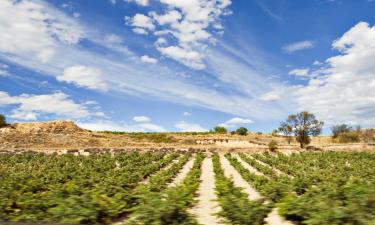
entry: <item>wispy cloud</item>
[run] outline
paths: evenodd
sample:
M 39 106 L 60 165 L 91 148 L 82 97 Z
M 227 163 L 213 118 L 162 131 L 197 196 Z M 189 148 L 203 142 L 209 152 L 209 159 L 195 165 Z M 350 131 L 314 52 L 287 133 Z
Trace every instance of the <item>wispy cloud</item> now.
M 304 40 L 306 41 L 302 41 L 289 44 L 282 47 L 282 50 L 287 53 L 291 53 L 302 50 L 307 49 L 309 49 L 314 47 L 314 42 L 310 40 Z

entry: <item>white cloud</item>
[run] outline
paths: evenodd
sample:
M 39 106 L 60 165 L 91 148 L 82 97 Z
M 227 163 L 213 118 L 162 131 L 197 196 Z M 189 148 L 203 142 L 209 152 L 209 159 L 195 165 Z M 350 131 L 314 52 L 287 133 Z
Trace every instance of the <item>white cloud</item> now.
M 149 117 L 145 116 L 134 116 L 133 119 L 133 121 L 140 123 L 146 123 L 151 121 L 151 119 Z
M 70 45 L 78 43 L 83 36 L 84 30 L 72 20 L 66 17 L 62 17 L 57 11 L 52 9 L 42 2 L 2 0 L 0 3 L 0 21 L 2 21 L 0 24 L 0 51 L 13 54 L 15 53 L 30 54 L 39 58 L 40 61 L 45 62 L 49 61 L 54 56 L 57 40 L 61 43 Z
M 189 112 L 185 112 L 184 111 L 183 116 L 191 116 L 193 114 Z
M 139 5 L 142 6 L 148 6 L 149 4 L 149 0 L 124 0 L 127 2 L 134 2 Z
M 205 68 L 203 61 L 204 55 L 204 50 L 208 43 L 214 43 L 215 39 L 211 33 L 212 29 L 221 32 L 223 28 L 220 22 L 220 17 L 230 13 L 226 8 L 231 4 L 230 0 L 217 1 L 205 0 L 192 0 L 186 1 L 164 0 L 159 1 L 167 8 L 164 14 L 158 14 L 153 11 L 149 12 L 150 17 L 140 14 L 136 14 L 132 19 L 128 18 L 127 21 L 132 26 L 135 33 L 142 34 L 148 34 L 149 31 L 155 31 L 152 34 L 160 38 L 154 43 L 163 56 L 168 57 L 196 70 L 200 70 Z M 167 40 L 176 43 L 172 45 L 167 46 Z M 165 40 L 161 44 L 159 40 Z
M 7 69 L 8 69 L 8 65 L 0 63 L 0 78 L 1 76 L 6 77 L 10 76 L 10 74 Z
M 57 92 L 52 94 L 46 95 L 32 95 L 24 94 L 17 96 L 10 96 L 8 93 L 0 91 L 0 106 L 16 106 L 16 108 L 12 110 L 12 114 L 9 117 L 20 120 L 35 120 L 39 117 L 43 115 L 52 115 L 65 118 L 83 118 L 91 115 L 86 106 L 74 102 L 73 100 L 69 99 L 69 96 L 61 92 Z
M 327 125 L 333 123 L 354 121 L 366 127 L 375 127 L 375 64 L 373 59 L 375 59 L 375 26 L 371 27 L 368 23 L 360 22 L 333 43 L 333 48 L 339 51 L 339 55 L 330 58 L 326 60 L 328 67 L 324 67 L 319 69 L 320 76 L 310 80 L 308 85 L 301 88 L 295 93 L 296 97 L 301 109 L 308 110 L 316 114 L 318 118 L 326 121 Z
M 159 47 L 157 48 L 161 53 L 163 55 L 178 61 L 191 68 L 199 70 L 205 68 L 205 66 L 202 61 L 201 55 L 199 52 L 191 50 L 177 46 L 170 46 L 168 47 Z
M 102 78 L 102 72 L 98 69 L 85 66 L 81 65 L 76 65 L 66 68 L 63 73 L 63 74 L 56 77 L 58 81 L 64 81 L 68 83 L 72 83 L 80 87 L 85 87 L 90 89 L 107 90 L 107 86 L 103 79 Z
M 149 123 L 144 123 L 132 125 L 130 125 L 122 123 L 116 123 L 112 121 L 106 120 L 102 120 L 104 121 L 90 122 L 78 122 L 78 126 L 82 127 L 82 128 L 91 130 L 96 131 L 112 131 L 133 132 L 165 132 L 166 130 L 162 127 L 158 125 Z
M 184 121 L 180 121 L 175 124 L 175 127 L 179 129 L 183 132 L 202 132 L 209 131 L 201 126 L 201 125 L 193 123 L 188 123 Z
M 307 68 L 302 68 L 304 69 L 294 69 L 288 72 L 290 73 L 287 74 L 292 75 L 294 75 L 298 77 L 308 77 L 309 75 L 309 71 L 311 71 Z
M 105 41 L 111 44 L 120 44 L 122 41 L 121 37 L 118 35 L 114 34 L 110 34 L 105 36 Z
M 226 122 L 220 124 L 217 126 L 227 127 L 225 128 L 230 128 L 251 124 L 254 122 L 252 120 L 243 118 L 235 117 L 231 119 L 226 121 Z
M 153 64 L 155 64 L 159 61 L 155 58 L 151 57 L 147 55 L 143 55 L 141 58 L 142 63 L 143 62 Z
M 298 42 L 290 44 L 287 45 L 282 47 L 282 50 L 288 53 L 292 53 L 296 51 L 304 50 L 305 49 L 309 49 L 314 47 L 314 43 L 313 42 L 309 40 L 305 40 L 305 41 Z
M 262 95 L 261 94 L 260 100 L 265 101 L 276 101 L 281 99 L 280 92 L 278 91 L 271 91 L 266 93 Z
M 323 64 L 323 63 L 317 60 L 316 59 L 313 63 L 314 66 L 322 66 Z
M 147 29 L 151 31 L 155 29 L 155 25 L 153 23 L 152 19 L 146 15 L 137 13 L 133 18 L 131 18 L 125 17 L 125 21 L 126 21 L 132 25 L 130 26 L 136 27 L 132 30 L 134 31 L 134 29 L 143 30 L 147 33 Z

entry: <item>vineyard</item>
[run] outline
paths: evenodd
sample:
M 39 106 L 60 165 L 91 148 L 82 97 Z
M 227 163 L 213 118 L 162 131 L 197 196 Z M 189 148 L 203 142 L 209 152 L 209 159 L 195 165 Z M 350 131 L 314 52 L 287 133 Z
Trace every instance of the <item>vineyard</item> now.
M 238 225 L 253 224 L 334 224 L 375 225 L 375 154 L 363 152 L 304 152 L 287 155 L 280 153 L 260 153 L 256 154 L 234 153 L 221 154 L 209 152 L 152 152 L 142 153 L 134 151 L 109 154 L 94 154 L 87 156 L 78 156 L 70 154 L 50 155 L 32 153 L 22 154 L 0 154 L 0 222 L 29 222 L 63 224 L 177 224 L 234 224 Z

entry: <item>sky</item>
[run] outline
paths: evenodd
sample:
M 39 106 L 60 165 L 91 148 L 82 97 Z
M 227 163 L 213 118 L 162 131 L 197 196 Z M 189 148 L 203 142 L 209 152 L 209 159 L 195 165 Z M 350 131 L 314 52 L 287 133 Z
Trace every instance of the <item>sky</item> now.
M 205 131 L 219 125 L 232 130 L 243 126 L 253 131 L 270 132 L 291 114 L 306 110 L 315 114 L 318 119 L 325 122 L 325 133 L 333 124 L 342 123 L 375 128 L 375 0 L 313 0 L 305 1 L 283 0 L 59 0 L 0 0 L 0 113 L 6 116 L 8 122 L 28 122 L 54 120 L 72 120 L 82 127 L 94 130 L 111 130 L 132 132 Z

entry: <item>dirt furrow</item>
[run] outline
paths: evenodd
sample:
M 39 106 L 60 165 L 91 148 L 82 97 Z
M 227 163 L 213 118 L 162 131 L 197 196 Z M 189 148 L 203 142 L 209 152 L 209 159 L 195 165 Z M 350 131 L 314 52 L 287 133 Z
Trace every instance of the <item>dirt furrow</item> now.
M 252 173 L 253 173 L 260 176 L 264 176 L 264 174 L 260 172 L 256 169 L 241 159 L 241 157 L 237 154 L 233 154 L 232 156 L 238 160 L 244 167 Z
M 139 183 L 140 184 L 147 184 L 152 176 L 154 176 L 162 171 L 168 170 L 171 166 L 179 161 L 181 157 L 182 157 L 184 156 L 180 155 L 175 159 L 173 160 L 167 165 L 166 165 L 159 170 L 155 173 L 152 174 Z
M 285 176 L 289 176 L 287 177 L 293 178 L 293 177 L 287 174 L 286 174 L 283 172 L 274 167 L 255 158 L 250 155 L 246 155 L 251 158 L 260 164 L 266 166 L 270 168 L 274 171 L 275 171 L 276 174 L 280 176 L 280 175 Z
M 222 224 L 219 219 L 215 214 L 219 212 L 220 208 L 218 202 L 214 201 L 217 199 L 215 192 L 215 176 L 211 157 L 206 157 L 203 162 L 202 167 L 201 182 L 198 191 L 197 203 L 195 207 L 189 211 L 196 217 L 199 224 L 208 225 L 218 225 Z
M 269 225 L 292 225 L 294 224 L 290 222 L 285 220 L 283 217 L 278 214 L 278 208 L 274 208 L 270 214 L 269 214 L 265 220 Z M 250 165 L 242 160 L 236 153 L 234 156 L 245 168 L 254 173 L 261 176 L 265 176 L 263 174 L 258 171 Z M 262 197 L 259 193 L 252 188 L 251 189 L 253 190 L 249 190 L 246 192 L 251 192 L 255 191 L 258 196 L 258 198 Z M 240 177 L 238 178 L 233 177 L 234 181 L 236 179 L 241 179 L 245 182 L 239 173 L 237 172 Z M 253 200 L 255 200 L 250 198 L 250 194 L 248 199 Z M 230 163 L 228 160 L 226 161 L 229 163 Z M 236 182 L 235 183 L 237 186 Z
M 182 182 L 186 176 L 192 168 L 194 164 L 195 157 L 193 155 L 189 161 L 188 161 L 177 175 L 170 184 L 167 185 L 170 187 L 174 186 Z
M 243 188 L 243 191 L 247 193 L 249 195 L 249 199 L 251 200 L 255 200 L 260 198 L 261 196 L 250 184 L 243 179 L 239 173 L 230 163 L 223 155 L 220 155 L 220 159 L 222 167 L 224 171 L 225 176 L 234 178 L 233 179 L 233 183 L 234 181 L 235 186 Z

